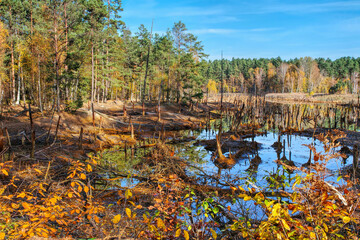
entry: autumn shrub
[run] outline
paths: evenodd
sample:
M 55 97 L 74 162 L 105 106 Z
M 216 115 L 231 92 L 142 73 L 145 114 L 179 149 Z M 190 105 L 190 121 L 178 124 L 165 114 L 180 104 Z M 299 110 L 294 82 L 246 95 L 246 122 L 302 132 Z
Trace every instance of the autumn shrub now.
M 36 237 L 76 237 L 95 234 L 87 232 L 86 225 L 91 226 L 95 222 L 99 222 L 97 213 L 102 211 L 102 207 L 93 202 L 92 195 L 92 188 L 88 180 L 88 175 L 92 170 L 92 165 L 96 164 L 96 160 L 90 159 L 85 163 L 78 160 L 69 160 L 69 166 L 66 177 L 60 181 L 51 179 L 49 175 L 50 162 L 47 169 L 36 164 L 24 171 L 15 171 L 14 162 L 6 162 L 1 164 L 1 176 L 4 184 L 0 188 L 0 239 L 18 239 Z
M 330 182 L 329 177 L 333 174 L 326 169 L 327 162 L 339 159 L 341 155 L 335 150 L 340 146 L 338 139 L 345 137 L 344 134 L 338 131 L 325 134 L 321 134 L 317 137 L 324 145 L 323 152 L 317 152 L 314 146 L 308 145 L 313 154 L 313 161 L 309 168 L 301 168 L 288 166 L 283 164 L 286 168 L 299 171 L 292 186 L 292 190 L 285 193 L 287 197 L 283 198 L 267 197 L 259 191 L 255 196 L 244 193 L 247 201 L 252 200 L 257 205 L 261 206 L 264 210 L 267 216 L 266 220 L 260 222 L 255 220 L 246 222 L 240 220 L 236 221 L 228 227 L 232 230 L 239 232 L 243 238 L 256 239 L 358 239 L 359 230 L 357 225 L 359 221 L 359 197 L 360 193 L 348 176 L 339 182 Z M 244 192 L 243 188 L 239 187 L 240 191 Z

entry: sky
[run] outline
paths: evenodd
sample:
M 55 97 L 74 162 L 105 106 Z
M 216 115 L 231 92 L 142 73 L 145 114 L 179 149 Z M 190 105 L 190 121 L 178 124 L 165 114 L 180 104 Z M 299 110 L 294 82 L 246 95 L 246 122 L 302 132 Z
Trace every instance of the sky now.
M 154 22 L 153 33 L 164 34 L 167 29 L 171 29 L 175 22 L 182 21 L 190 32 L 197 36 L 204 46 L 205 53 L 209 54 L 208 60 L 221 59 L 221 51 L 225 59 L 238 58 L 270 58 L 279 56 L 283 59 L 308 56 L 315 58 L 320 57 L 335 59 L 345 56 L 360 57 L 360 0 L 354 1 L 294 0 L 290 1 L 272 0 L 254 0 L 250 1 L 236 0 L 155 0 L 122 0 L 123 12 L 121 13 L 122 19 L 134 34 L 142 23 L 150 32 L 152 19 Z

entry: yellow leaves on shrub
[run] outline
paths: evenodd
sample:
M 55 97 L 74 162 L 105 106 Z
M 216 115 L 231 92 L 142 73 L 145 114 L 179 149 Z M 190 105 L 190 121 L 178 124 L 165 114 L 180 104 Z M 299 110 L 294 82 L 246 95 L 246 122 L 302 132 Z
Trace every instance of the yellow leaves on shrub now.
M 83 173 L 80 174 L 80 179 L 85 180 L 86 180 L 86 175 Z
M 251 196 L 245 196 L 244 199 L 244 201 L 248 201 L 252 199 Z
M 86 170 L 88 171 L 86 172 L 92 172 L 92 168 L 90 164 L 87 164 Z
M 272 211 L 271 215 L 274 217 L 279 217 L 280 215 L 281 204 L 279 203 L 278 203 L 274 205 Z
M 217 240 L 215 239 L 217 239 L 217 233 L 214 231 L 216 230 L 210 229 L 213 239 Z
M 287 223 L 284 219 L 281 219 L 281 221 L 285 229 L 289 231 L 290 229 L 289 225 Z
M 132 194 L 130 190 L 128 188 L 125 192 L 125 198 L 128 199 L 132 197 Z
M 351 221 L 350 217 L 346 216 L 345 216 L 342 218 L 344 223 L 346 224 L 350 222 Z
M 1 169 L 1 171 L 4 175 L 8 176 L 9 175 L 6 169 Z
M 24 209 L 26 210 L 30 208 L 30 206 L 27 202 L 23 202 L 21 203 Z
M 131 210 L 128 208 L 126 208 L 125 211 L 128 217 L 131 218 Z
M 17 209 L 19 208 L 19 205 L 14 203 L 12 203 L 11 206 L 12 208 Z
M 0 240 L 6 239 L 5 238 L 5 233 L 4 232 L 0 232 Z
M 57 201 L 57 198 L 53 197 L 55 198 L 52 198 L 49 200 L 52 205 L 56 205 Z
M 115 224 L 119 223 L 119 222 L 121 219 L 121 215 L 119 214 L 115 216 L 114 217 L 112 220 L 113 223 Z
M 176 231 L 175 236 L 175 237 L 179 237 L 180 236 L 182 231 L 181 230 L 180 228 Z
M 185 240 L 189 240 L 189 234 L 185 229 L 184 231 L 184 236 Z
M 157 218 L 157 227 L 163 229 L 165 229 L 165 225 L 162 219 L 161 218 Z

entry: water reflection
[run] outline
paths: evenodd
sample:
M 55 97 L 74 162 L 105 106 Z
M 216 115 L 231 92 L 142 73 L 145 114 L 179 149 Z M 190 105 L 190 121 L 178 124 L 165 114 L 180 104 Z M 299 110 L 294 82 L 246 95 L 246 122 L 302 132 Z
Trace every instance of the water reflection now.
M 225 170 L 212 161 L 213 151 L 206 150 L 204 146 L 193 145 L 195 141 L 180 145 L 175 146 L 179 154 L 186 159 L 199 168 L 208 175 L 213 176 L 220 176 L 220 179 L 225 182 L 232 182 L 240 184 L 240 181 L 244 179 L 254 179 L 260 186 L 266 184 L 266 177 L 273 174 L 278 174 L 279 170 L 285 171 L 277 160 L 281 161 L 287 165 L 300 167 L 307 164 L 311 160 L 310 149 L 306 145 L 313 145 L 318 152 L 323 151 L 322 147 L 322 143 L 309 137 L 290 135 L 280 135 L 275 133 L 254 137 L 254 141 L 258 143 L 260 147 L 255 153 L 250 153 L 244 158 L 237 159 L 237 163 L 230 169 Z M 215 132 L 204 130 L 200 132 L 188 131 L 183 134 L 188 135 L 195 135 L 197 139 L 215 139 Z M 343 162 L 334 160 L 327 163 L 327 168 L 335 174 L 340 168 L 344 166 Z M 196 177 L 199 172 L 194 169 L 190 169 L 190 173 Z M 290 175 L 286 178 L 290 178 L 295 175 L 295 172 L 287 171 Z M 229 152 L 223 154 L 228 156 Z M 351 164 L 352 160 L 347 162 Z M 211 183 L 216 185 L 216 182 Z

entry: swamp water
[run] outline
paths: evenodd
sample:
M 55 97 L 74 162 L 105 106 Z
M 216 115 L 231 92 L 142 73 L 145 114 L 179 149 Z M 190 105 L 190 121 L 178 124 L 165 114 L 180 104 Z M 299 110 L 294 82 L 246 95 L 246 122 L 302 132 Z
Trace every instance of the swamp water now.
M 274 161 L 278 159 L 285 159 L 292 163 L 297 167 L 301 167 L 309 161 L 310 153 L 310 149 L 307 145 L 311 145 L 315 147 L 316 151 L 324 153 L 323 143 L 311 137 L 302 136 L 291 134 L 286 134 L 279 136 L 276 129 L 270 129 L 268 133 L 256 136 L 252 139 L 244 139 L 249 142 L 253 141 L 259 144 L 256 152 L 251 152 L 246 153 L 238 159 L 236 164 L 231 169 L 220 169 L 214 162 L 212 158 L 215 151 L 207 150 L 205 146 L 198 143 L 204 140 L 214 140 L 218 131 L 216 125 L 219 125 L 219 120 L 214 120 L 211 125 L 210 130 L 185 130 L 174 132 L 175 138 L 168 137 L 166 141 L 176 140 L 177 143 L 168 144 L 174 151 L 174 155 L 187 162 L 188 166 L 185 170 L 187 175 L 195 177 L 197 183 L 201 185 L 227 189 L 231 186 L 239 186 L 255 188 L 259 191 L 263 190 L 266 191 L 279 189 L 291 192 L 292 183 L 296 180 L 294 178 L 298 173 L 301 177 L 303 172 L 292 172 L 285 170 L 283 166 Z M 124 149 L 120 148 L 115 148 L 104 151 L 101 155 L 102 162 L 121 172 L 129 177 L 119 179 L 114 187 L 119 188 L 135 187 L 140 181 L 132 177 L 135 174 L 140 175 L 143 170 L 136 167 L 151 150 L 146 148 L 140 149 L 128 149 L 125 157 Z M 219 202 L 225 207 L 231 207 L 233 214 L 239 217 L 251 218 L 260 220 L 266 216 L 261 208 L 255 205 L 253 201 L 244 201 L 240 198 L 232 199 L 224 199 L 218 198 Z M 341 169 L 353 163 L 351 155 L 345 162 L 342 158 L 330 160 L 327 164 L 327 169 L 329 174 L 326 180 L 330 182 L 336 182 L 340 174 Z M 230 130 L 232 122 L 227 119 L 223 119 L 223 132 Z M 335 125 L 335 119 L 326 119 L 321 122 L 328 125 Z M 279 150 L 271 146 L 278 141 L 285 145 Z M 348 124 L 349 120 L 347 123 L 349 128 L 356 129 L 357 123 Z M 251 160 L 257 156 L 262 160 L 255 163 Z M 228 156 L 229 152 L 224 151 L 224 155 Z M 312 109 L 309 106 L 307 112 Z M 181 138 L 187 140 L 181 142 Z M 341 115 L 336 113 L 332 116 Z M 341 123 L 336 124 L 340 127 Z M 342 119 L 339 116 L 337 120 Z M 311 159 L 313 162 L 313 153 Z M 167 135 L 171 136 L 172 132 Z M 282 200 L 287 201 L 284 197 Z
M 253 141 L 259 143 L 257 154 L 261 161 L 254 164 L 252 160 L 256 155 L 253 151 L 243 155 L 231 169 L 219 169 L 214 163 L 212 159 L 214 151 L 210 151 L 200 144 L 200 140 L 215 140 L 220 120 L 212 120 L 209 130 L 181 130 L 174 133 L 177 137 L 167 139 L 167 141 L 183 139 L 195 139 L 169 145 L 175 149 L 175 155 L 187 161 L 192 167 L 186 169 L 188 174 L 197 177 L 200 183 L 221 187 L 214 179 L 206 176 L 215 176 L 224 182 L 231 183 L 235 185 L 242 184 L 248 180 L 252 180 L 259 187 L 266 185 L 270 175 L 281 175 L 282 180 L 291 179 L 297 172 L 289 173 L 284 171 L 283 167 L 274 161 L 278 159 L 285 159 L 293 162 L 296 167 L 300 167 L 308 162 L 310 155 L 310 149 L 307 145 L 313 145 L 317 152 L 324 152 L 323 144 L 319 141 L 309 137 L 292 134 L 285 134 L 280 136 L 280 141 L 285 147 L 278 151 L 272 145 L 279 140 L 277 125 L 283 127 L 290 125 L 299 129 L 315 126 L 329 128 L 343 127 L 349 130 L 358 131 L 359 125 L 357 121 L 360 112 L 358 108 L 324 104 L 283 104 L 266 102 L 255 106 L 249 104 L 244 108 L 241 123 L 247 123 L 253 119 L 246 113 L 254 111 L 257 119 L 265 119 L 273 119 L 275 124 L 264 124 L 268 134 L 254 137 Z M 121 187 L 128 187 L 137 184 L 137 180 L 131 179 L 130 175 L 139 173 L 132 167 L 140 162 L 150 149 L 129 149 L 125 155 L 124 150 L 120 148 L 113 148 L 100 154 L 104 163 L 129 175 L 130 179 L 121 180 Z M 346 161 L 333 159 L 327 163 L 327 168 L 331 174 L 330 181 L 336 181 L 340 170 L 346 166 L 352 164 L 352 155 Z M 231 115 L 222 120 L 223 132 L 229 131 L 237 120 Z M 229 152 L 224 151 L 224 155 L 228 156 Z M 251 143 L 253 139 L 244 139 Z M 301 120 L 296 127 L 297 119 Z M 291 114 L 295 119 L 290 118 Z M 249 168 L 253 170 L 248 172 Z

